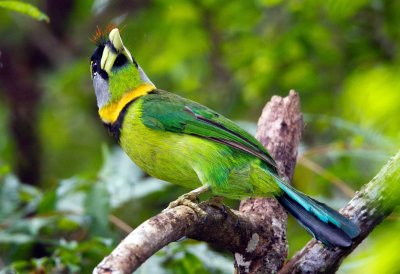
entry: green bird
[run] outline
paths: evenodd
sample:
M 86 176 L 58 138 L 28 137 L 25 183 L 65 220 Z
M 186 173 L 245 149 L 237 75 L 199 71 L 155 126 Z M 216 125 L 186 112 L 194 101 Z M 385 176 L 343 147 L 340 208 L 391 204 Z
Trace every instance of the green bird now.
M 169 92 L 158 89 L 150 80 L 123 43 L 118 29 L 114 28 L 109 34 L 97 38 L 95 50 L 91 58 L 91 72 L 100 118 L 130 158 L 140 167 L 151 176 L 195 190 L 177 200 L 172 206 L 183 204 L 197 208 L 193 202 L 201 192 L 211 191 L 213 195 L 237 199 L 273 196 L 290 212 L 307 231 L 327 246 L 349 247 L 359 234 L 359 228 L 352 222 L 331 208 L 298 191 L 279 177 L 275 161 L 264 147 L 251 135 L 230 120 L 218 113 L 202 105 Z

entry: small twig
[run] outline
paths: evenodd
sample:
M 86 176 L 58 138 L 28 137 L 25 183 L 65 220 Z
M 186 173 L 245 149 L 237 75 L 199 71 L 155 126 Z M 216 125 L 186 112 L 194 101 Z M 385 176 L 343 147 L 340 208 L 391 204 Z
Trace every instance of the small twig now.
M 327 154 L 333 150 L 337 150 L 338 148 L 338 144 L 334 143 L 330 143 L 328 144 L 311 147 L 304 151 L 298 156 L 301 157 L 310 157 L 318 155 L 322 155 Z
M 112 223 L 121 230 L 127 233 L 128 234 L 132 232 L 133 230 L 134 229 L 122 220 L 114 215 L 110 214 L 109 217 L 110 222 Z
M 350 198 L 354 196 L 355 192 L 352 188 L 348 186 L 349 185 L 334 174 L 330 172 L 323 167 L 308 158 L 304 157 L 300 157 L 298 160 L 299 165 L 302 165 L 315 173 L 319 175 L 331 183 L 337 188 Z

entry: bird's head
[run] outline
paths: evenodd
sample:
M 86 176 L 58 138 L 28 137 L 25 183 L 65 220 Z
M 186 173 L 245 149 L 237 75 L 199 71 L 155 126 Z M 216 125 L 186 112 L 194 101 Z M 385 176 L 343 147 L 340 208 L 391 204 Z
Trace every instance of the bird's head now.
M 90 60 L 90 69 L 97 101 L 100 116 L 105 123 L 112 123 L 116 121 L 120 112 L 125 105 L 136 98 L 150 91 L 155 89 L 155 87 L 135 60 L 129 51 L 124 45 L 121 38 L 118 28 L 113 28 L 107 36 L 98 31 L 95 38 L 96 48 Z

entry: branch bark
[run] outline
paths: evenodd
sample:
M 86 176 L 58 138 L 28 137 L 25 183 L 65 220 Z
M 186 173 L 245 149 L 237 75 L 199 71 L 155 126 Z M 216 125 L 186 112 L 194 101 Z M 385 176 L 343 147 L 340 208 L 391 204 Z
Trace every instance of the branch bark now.
M 297 273 L 335 273 L 344 258 L 353 251 L 384 218 L 390 214 L 398 203 L 398 199 L 400 196 L 400 152 L 392 158 L 370 182 L 363 187 L 347 205 L 341 211 L 342 214 L 348 217 L 356 223 L 361 228 L 361 233 L 351 247 L 347 249 L 333 248 L 335 249 L 328 249 L 324 247 L 320 243 L 313 239 L 300 251 L 291 258 L 281 270 L 278 274 Z
M 200 205 L 207 214 L 206 218 L 201 218 L 188 207 L 180 206 L 159 214 L 140 225 L 130 234 L 95 268 L 93 273 L 131 273 L 153 254 L 169 243 L 187 237 L 212 243 L 222 247 L 235 254 L 235 263 L 240 273 L 269 273 L 280 269 L 287 255 L 286 224 L 287 217 L 286 213 L 274 199 L 249 199 L 241 204 L 240 212 L 232 211 L 225 208 L 216 208 L 212 204 L 204 203 Z M 289 97 L 283 98 L 274 96 L 264 109 L 258 124 L 257 138 L 264 144 L 268 144 L 267 148 L 276 160 L 281 174 L 286 178 L 292 178 L 297 153 L 297 149 L 303 125 L 298 94 L 291 90 Z
M 258 127 L 256 137 L 267 149 L 273 157 L 277 163 L 280 176 L 288 181 L 292 179 L 297 156 L 297 148 L 300 141 L 303 125 L 303 119 L 300 110 L 300 102 L 297 92 L 291 91 L 288 97 L 283 98 L 278 96 L 274 96 L 264 109 L 258 123 Z M 247 214 L 255 214 L 261 217 L 263 224 L 271 225 L 273 232 L 273 237 L 267 234 L 261 234 L 261 236 L 267 244 L 262 248 L 263 252 L 248 252 L 235 254 L 235 262 L 236 272 L 243 273 L 277 273 L 282 266 L 287 256 L 288 246 L 286 236 L 287 214 L 283 207 L 273 198 L 261 198 L 257 199 L 250 199 L 241 202 L 240 211 Z

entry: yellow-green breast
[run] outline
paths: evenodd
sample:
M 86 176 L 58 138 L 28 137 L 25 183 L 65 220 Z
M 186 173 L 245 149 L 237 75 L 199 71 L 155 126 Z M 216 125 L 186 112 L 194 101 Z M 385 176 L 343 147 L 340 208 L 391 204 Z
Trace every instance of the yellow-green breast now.
M 157 178 L 190 188 L 195 188 L 201 185 L 197 175 L 193 167 L 195 164 L 190 161 L 190 153 L 198 147 L 204 145 L 205 140 L 200 139 L 189 135 L 185 135 L 155 130 L 146 127 L 140 120 L 142 99 L 139 99 L 129 105 L 122 124 L 120 139 L 120 144 L 130 158 L 140 167 L 150 175 Z

